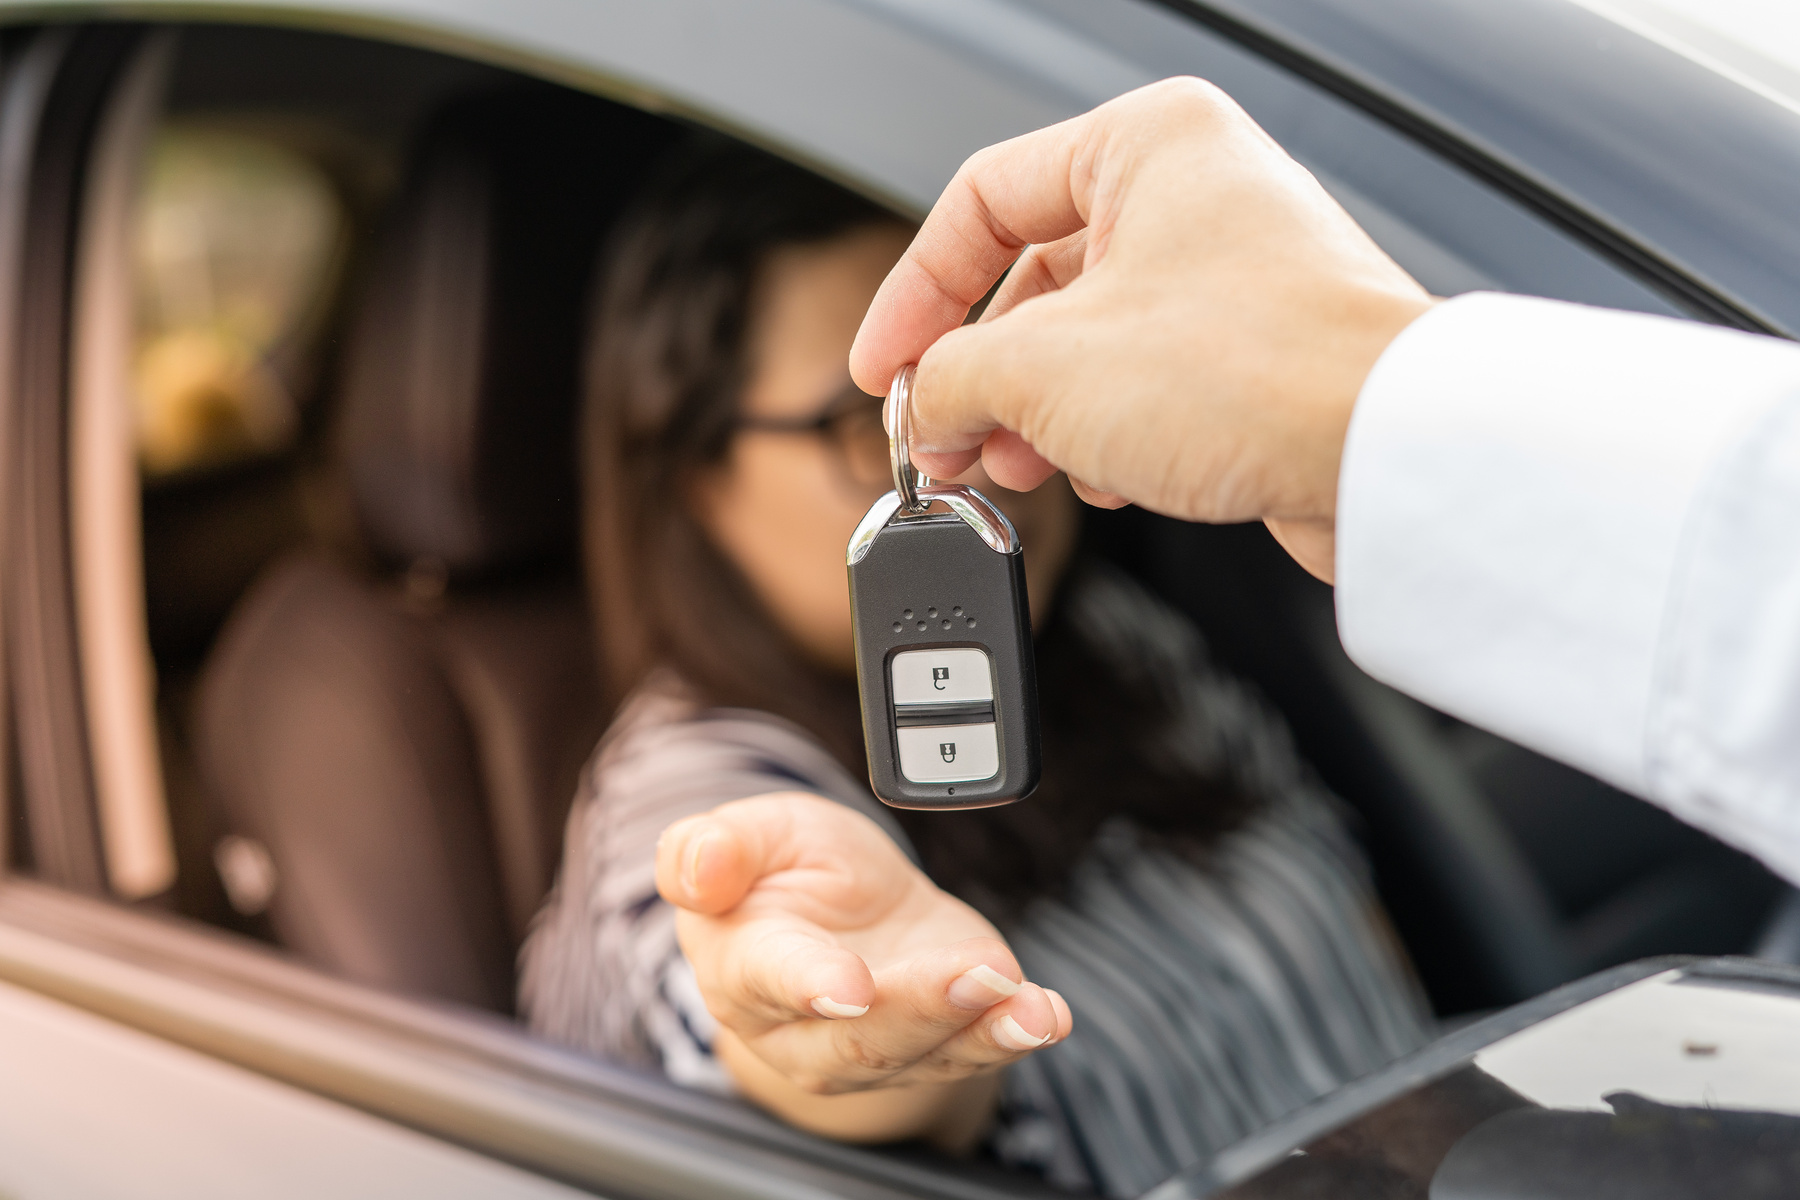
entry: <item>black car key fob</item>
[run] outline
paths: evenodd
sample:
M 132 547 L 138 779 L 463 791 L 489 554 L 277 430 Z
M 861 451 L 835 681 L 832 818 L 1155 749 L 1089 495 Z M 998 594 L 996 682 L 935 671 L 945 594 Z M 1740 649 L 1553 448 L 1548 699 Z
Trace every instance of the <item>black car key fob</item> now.
M 912 369 L 909 365 L 896 378 L 891 394 L 892 444 L 896 488 L 876 501 L 857 528 L 846 552 L 863 723 L 871 783 L 877 797 L 892 806 L 915 809 L 987 807 L 1021 799 L 1035 789 L 1041 769 L 1034 655 L 1022 549 L 1015 531 L 1003 513 L 975 489 L 917 479 L 907 455 L 906 438 Z

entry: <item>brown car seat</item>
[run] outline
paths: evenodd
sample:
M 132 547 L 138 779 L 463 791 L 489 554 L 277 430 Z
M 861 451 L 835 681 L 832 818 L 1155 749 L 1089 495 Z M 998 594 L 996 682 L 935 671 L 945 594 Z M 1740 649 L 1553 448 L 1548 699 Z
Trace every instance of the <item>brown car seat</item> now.
M 351 315 L 336 406 L 335 472 L 346 481 L 366 551 L 357 565 L 316 547 L 273 564 L 242 597 L 203 669 L 194 749 L 222 827 L 274 866 L 266 914 L 277 940 L 327 970 L 368 983 L 510 1011 L 516 946 L 552 879 L 564 817 L 581 765 L 603 725 L 589 622 L 579 585 L 574 432 L 584 294 L 600 235 L 643 169 L 670 139 L 667 124 L 609 103 L 543 88 L 461 99 L 437 116 L 420 137 L 406 181 L 381 228 Z

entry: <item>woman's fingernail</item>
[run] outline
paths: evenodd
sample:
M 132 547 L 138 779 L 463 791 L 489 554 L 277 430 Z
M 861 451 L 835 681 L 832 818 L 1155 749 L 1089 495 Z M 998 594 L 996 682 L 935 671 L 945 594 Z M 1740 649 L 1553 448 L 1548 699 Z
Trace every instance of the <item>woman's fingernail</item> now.
M 1009 1013 L 1000 1019 L 994 1026 L 994 1038 L 1002 1047 L 1015 1052 L 1022 1052 L 1036 1049 L 1044 1045 L 1050 1039 L 1048 1034 L 1041 1037 L 1035 1037 L 1027 1033 Z
M 833 1019 L 852 1019 L 864 1015 L 869 1009 L 868 1005 L 857 1006 L 838 1002 L 826 996 L 818 996 L 811 1001 L 813 1009 L 822 1016 Z
M 695 837 L 688 853 L 682 876 L 683 888 L 691 898 L 698 896 L 701 863 L 704 852 L 708 843 L 715 835 L 709 830 L 700 833 Z
M 1073 1018 L 1066 1001 L 1058 992 L 1050 989 L 1045 989 L 1047 997 L 1051 1000 L 1052 1006 L 1057 1018 L 1057 1030 L 1062 1029 L 1066 1022 L 1072 1030 Z M 1054 1044 L 1064 1040 L 1064 1035 L 1059 1035 L 1053 1031 L 1051 1036 Z
M 957 977 L 949 986 L 947 994 L 950 1003 L 964 1009 L 984 1009 L 1020 991 L 1021 984 L 1012 981 L 985 964 L 978 964 Z

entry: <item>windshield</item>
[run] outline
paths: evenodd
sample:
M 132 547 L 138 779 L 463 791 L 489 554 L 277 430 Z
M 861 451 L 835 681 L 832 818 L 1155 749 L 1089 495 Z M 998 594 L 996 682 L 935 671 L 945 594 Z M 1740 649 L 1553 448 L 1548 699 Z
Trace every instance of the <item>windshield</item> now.
M 1800 112 L 1800 5 L 1790 0 L 1575 0 L 1583 6 L 1665 46 L 1782 105 Z

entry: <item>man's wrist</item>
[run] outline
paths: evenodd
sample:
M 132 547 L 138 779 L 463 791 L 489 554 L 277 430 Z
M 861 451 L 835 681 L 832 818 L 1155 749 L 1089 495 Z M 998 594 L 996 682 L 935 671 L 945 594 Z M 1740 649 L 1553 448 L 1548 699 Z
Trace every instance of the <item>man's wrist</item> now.
M 1313 384 L 1315 403 L 1300 420 L 1301 434 L 1294 458 L 1303 479 L 1303 498 L 1286 512 L 1265 516 L 1265 523 L 1276 540 L 1303 568 L 1328 583 L 1335 578 L 1335 528 L 1341 471 L 1350 425 L 1367 380 L 1395 342 L 1440 301 L 1421 292 L 1418 296 L 1386 295 L 1370 299 L 1361 312 L 1359 322 L 1343 335 L 1348 347 L 1331 367 L 1333 381 Z

